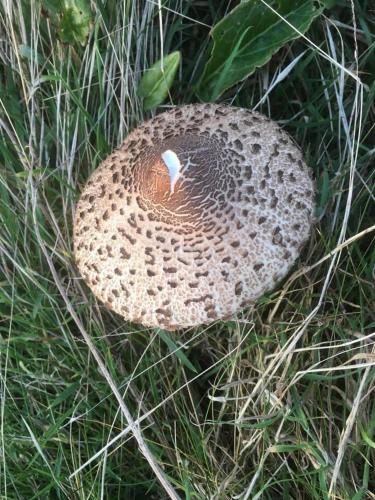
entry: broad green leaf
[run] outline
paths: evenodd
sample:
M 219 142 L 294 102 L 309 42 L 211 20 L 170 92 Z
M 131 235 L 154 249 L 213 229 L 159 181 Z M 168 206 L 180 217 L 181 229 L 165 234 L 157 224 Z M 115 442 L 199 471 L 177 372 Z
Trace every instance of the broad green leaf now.
M 204 101 L 215 101 L 224 91 L 247 77 L 254 72 L 256 68 L 263 65 L 287 42 L 300 36 L 300 33 L 306 32 L 314 18 L 322 12 L 323 8 L 317 8 L 313 0 L 281 0 L 277 2 L 270 0 L 268 6 L 261 0 L 248 0 L 243 2 L 231 11 L 227 16 L 214 26 L 211 33 L 214 43 L 210 59 L 206 65 L 198 87 L 198 95 Z
M 44 0 L 43 5 L 49 18 L 56 29 L 59 39 L 63 42 L 72 45 L 78 43 L 84 46 L 87 42 L 88 36 L 91 28 L 92 20 L 92 13 L 89 0 Z
M 85 45 L 88 37 L 91 25 L 91 14 L 90 3 L 86 0 L 64 0 L 62 14 L 60 20 L 59 33 L 62 41 L 71 44 L 75 42 Z
M 163 58 L 163 68 L 162 65 L 162 61 L 160 60 L 153 64 L 149 70 L 143 75 L 138 88 L 138 95 L 144 98 L 144 109 L 148 110 L 157 106 L 165 100 L 173 83 L 180 61 L 180 51 L 175 51 Z

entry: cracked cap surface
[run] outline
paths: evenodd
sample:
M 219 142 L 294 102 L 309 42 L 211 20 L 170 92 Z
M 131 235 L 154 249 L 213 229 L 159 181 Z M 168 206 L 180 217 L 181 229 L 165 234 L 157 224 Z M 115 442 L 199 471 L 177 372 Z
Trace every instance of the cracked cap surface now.
M 157 116 L 135 129 L 117 149 L 103 161 L 87 182 L 77 206 L 74 223 L 74 247 L 77 266 L 84 279 L 95 295 L 109 307 L 127 320 L 151 327 L 160 327 L 170 330 L 210 323 L 217 319 L 230 317 L 271 289 L 286 275 L 298 256 L 311 231 L 314 203 L 314 184 L 299 149 L 287 134 L 274 122 L 262 115 L 245 109 L 213 104 L 179 106 Z

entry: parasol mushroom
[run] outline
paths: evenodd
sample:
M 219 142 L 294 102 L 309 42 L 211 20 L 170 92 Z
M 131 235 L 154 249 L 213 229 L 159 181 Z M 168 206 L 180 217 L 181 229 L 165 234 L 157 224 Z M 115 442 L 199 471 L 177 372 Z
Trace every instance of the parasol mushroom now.
M 286 275 L 297 258 L 311 231 L 314 206 L 314 187 L 309 168 L 305 164 L 299 149 L 287 134 L 274 122 L 262 115 L 245 109 L 213 104 L 195 104 L 173 108 L 142 124 L 107 158 L 89 178 L 77 206 L 74 224 L 74 242 L 76 262 L 84 279 L 95 295 L 109 307 L 127 320 L 149 326 L 171 330 L 210 323 L 218 319 L 229 318 L 271 289 Z

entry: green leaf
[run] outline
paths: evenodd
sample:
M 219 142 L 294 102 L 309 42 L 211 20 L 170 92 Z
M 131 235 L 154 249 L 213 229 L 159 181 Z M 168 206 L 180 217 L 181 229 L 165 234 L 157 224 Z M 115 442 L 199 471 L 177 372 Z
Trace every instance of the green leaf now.
M 62 42 L 72 45 L 78 43 L 84 46 L 87 42 L 88 36 L 91 28 L 92 20 L 92 13 L 89 0 L 43 0 L 44 14 L 49 17 L 56 30 L 56 34 Z
M 20 44 L 19 47 L 19 52 L 22 58 L 24 58 L 30 61 L 34 61 L 40 65 L 44 64 L 45 60 L 35 49 L 33 51 L 30 46 L 22 44 Z
M 162 65 L 162 61 L 158 60 L 143 76 L 139 84 L 138 91 L 138 95 L 144 98 L 144 109 L 147 110 L 154 108 L 163 102 L 167 97 L 174 80 L 180 61 L 180 51 L 175 51 L 163 58 L 163 68 Z
M 215 101 L 225 90 L 244 79 L 254 72 L 256 68 L 261 66 L 268 62 L 274 53 L 289 41 L 299 37 L 299 33 L 306 32 L 314 18 L 322 12 L 323 8 L 316 8 L 313 0 L 279 0 L 278 5 L 270 0 L 269 4 L 277 13 L 273 11 L 260 0 L 248 0 L 240 4 L 218 23 L 214 27 L 211 32 L 214 44 L 210 59 L 206 65 L 198 87 L 198 95 L 204 101 Z
M 156 331 L 158 335 L 161 339 L 167 346 L 170 352 L 176 355 L 176 356 L 183 365 L 193 372 L 198 373 L 196 368 L 182 351 L 181 347 L 177 346 L 168 333 L 161 329 L 157 329 Z
M 49 406 L 50 410 L 51 409 L 60 404 L 70 397 L 71 395 L 76 393 L 80 386 L 80 381 L 75 381 L 77 382 L 72 383 L 55 398 Z
M 283 416 L 281 412 L 280 412 L 274 417 L 268 417 L 258 422 L 253 424 L 245 422 L 238 424 L 237 421 L 234 425 L 244 429 L 264 429 L 273 425 Z
M 47 13 L 50 16 L 58 16 L 60 13 L 63 6 L 64 0 L 43 0 L 43 14 Z
M 307 443 L 302 442 L 304 443 L 292 444 L 280 444 L 274 445 L 269 448 L 270 453 L 290 453 L 295 451 L 304 450 L 311 450 L 311 446 Z
M 61 15 L 59 29 L 59 34 L 62 41 L 73 45 L 76 41 L 82 45 L 85 45 L 90 31 L 91 23 L 91 15 L 92 15 L 89 2 L 86 0 L 64 0 L 63 5 L 63 9 Z
M 374 449 L 375 449 L 375 441 L 373 441 L 369 435 L 363 430 L 362 429 L 361 434 L 363 439 L 366 443 L 369 446 Z
M 324 170 L 318 184 L 318 193 L 320 193 L 320 198 L 316 208 L 316 217 L 321 218 L 324 214 L 329 200 L 331 196 L 331 192 L 330 181 L 329 176 L 327 170 Z

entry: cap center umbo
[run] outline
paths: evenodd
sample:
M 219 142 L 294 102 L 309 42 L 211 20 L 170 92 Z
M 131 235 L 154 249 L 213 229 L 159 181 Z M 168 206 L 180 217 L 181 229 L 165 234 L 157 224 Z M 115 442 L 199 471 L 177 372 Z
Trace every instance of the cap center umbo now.
M 136 165 L 135 172 L 139 187 L 139 192 L 144 202 L 158 212 L 164 215 L 172 212 L 174 216 L 190 219 L 200 215 L 203 210 L 215 202 L 216 195 L 223 192 L 217 188 L 222 182 L 220 176 L 221 166 L 223 162 L 223 151 L 221 145 L 211 137 L 186 136 L 172 137 L 150 148 L 142 165 Z

